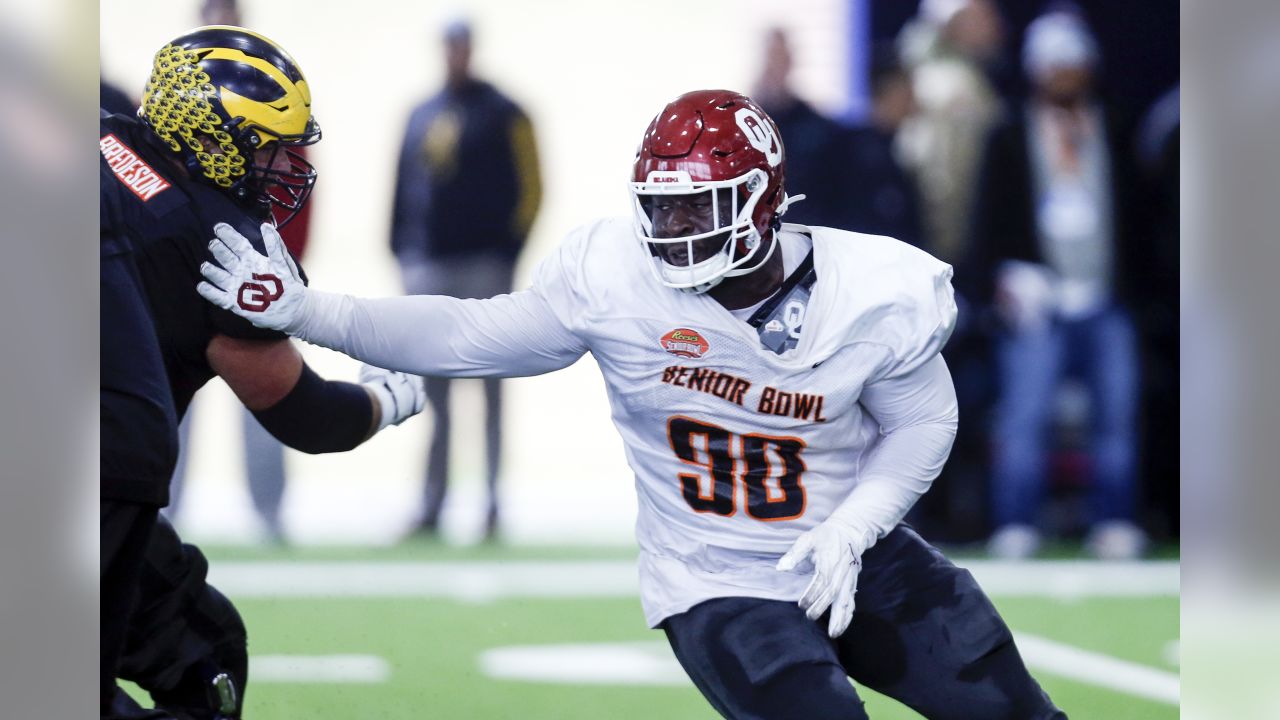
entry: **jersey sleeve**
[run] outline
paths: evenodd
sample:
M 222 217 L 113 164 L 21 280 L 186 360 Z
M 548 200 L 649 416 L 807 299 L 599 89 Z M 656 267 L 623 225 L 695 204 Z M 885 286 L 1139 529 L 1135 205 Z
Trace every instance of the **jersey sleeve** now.
M 558 251 L 540 265 L 532 288 L 487 299 L 464 299 L 424 295 L 371 300 L 315 291 L 310 292 L 311 307 L 295 335 L 314 344 L 334 349 L 376 366 L 417 374 L 453 377 L 510 377 L 536 375 L 569 366 L 589 349 L 573 325 L 573 293 L 566 285 L 564 251 Z
M 890 288 L 887 294 L 892 300 L 883 304 L 869 315 L 868 333 L 888 350 L 885 361 L 877 375 L 877 379 L 891 379 L 909 374 L 923 366 L 940 353 L 955 327 L 957 309 L 952 286 L 953 267 L 903 242 L 899 247 L 900 255 L 879 279 Z
M 540 262 L 535 270 L 531 291 L 537 294 L 545 303 L 547 308 L 555 317 L 560 325 L 571 332 L 580 334 L 583 329 L 582 324 L 591 303 L 583 293 L 588 286 L 584 268 L 590 229 L 581 228 L 572 232 L 556 250 Z

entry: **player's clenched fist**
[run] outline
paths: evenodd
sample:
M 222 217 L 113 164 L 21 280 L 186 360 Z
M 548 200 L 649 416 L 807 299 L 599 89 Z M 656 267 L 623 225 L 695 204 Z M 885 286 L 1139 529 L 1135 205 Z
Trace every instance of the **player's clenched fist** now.
M 261 225 L 261 233 L 267 252 L 265 256 L 255 250 L 248 239 L 224 222 L 214 226 L 216 238 L 209 243 L 209 249 L 217 264 L 206 262 L 200 268 L 205 281 L 197 284 L 197 291 L 203 297 L 216 305 L 243 317 L 259 327 L 288 332 L 294 331 L 303 317 L 308 300 L 306 287 L 278 232 L 269 222 Z

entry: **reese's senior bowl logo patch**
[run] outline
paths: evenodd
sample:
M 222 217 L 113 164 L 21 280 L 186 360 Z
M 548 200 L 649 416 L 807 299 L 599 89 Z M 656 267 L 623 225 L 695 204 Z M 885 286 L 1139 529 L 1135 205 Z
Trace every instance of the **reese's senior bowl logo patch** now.
M 665 351 L 677 356 L 689 358 L 701 358 L 709 349 L 709 342 L 697 331 L 686 328 L 677 328 L 664 335 L 660 340 L 660 344 Z

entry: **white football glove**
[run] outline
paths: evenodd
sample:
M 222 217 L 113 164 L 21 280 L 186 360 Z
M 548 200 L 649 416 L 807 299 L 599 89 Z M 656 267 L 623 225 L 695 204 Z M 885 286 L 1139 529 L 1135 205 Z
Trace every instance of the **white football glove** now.
M 221 267 L 205 261 L 200 268 L 205 280 L 197 285 L 197 292 L 212 303 L 247 319 L 256 326 L 286 332 L 297 329 L 308 304 L 307 289 L 302 281 L 298 270 L 275 227 L 269 223 L 261 225 L 261 233 L 267 252 L 265 256 L 257 252 L 246 238 L 229 225 L 220 222 L 214 228 L 216 238 L 209 243 L 210 252 Z
M 360 368 L 359 381 L 378 398 L 381 408 L 381 415 L 378 430 L 390 425 L 398 425 L 406 419 L 421 412 L 426 405 L 426 395 L 423 381 L 421 377 L 365 364 Z
M 817 620 L 830 606 L 831 610 L 827 631 L 831 638 L 839 637 L 849 626 L 855 606 L 854 597 L 861 565 L 861 557 L 869 545 L 866 534 L 833 515 L 814 528 L 801 535 L 777 564 L 778 571 L 790 572 L 809 559 L 814 569 L 814 576 L 798 602 L 810 620 Z

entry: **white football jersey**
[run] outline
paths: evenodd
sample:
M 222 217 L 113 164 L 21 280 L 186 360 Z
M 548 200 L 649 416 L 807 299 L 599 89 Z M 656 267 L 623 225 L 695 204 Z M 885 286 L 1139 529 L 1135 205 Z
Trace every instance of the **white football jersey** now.
M 805 573 L 780 573 L 773 567 L 798 536 L 828 517 L 859 482 L 860 474 L 880 436 L 880 426 L 858 402 L 866 384 L 909 372 L 936 356 L 950 334 L 956 316 L 949 265 L 894 239 L 816 227 L 784 226 L 784 231 L 810 234 L 817 276 L 796 347 L 780 356 L 762 346 L 755 330 L 710 297 L 671 290 L 654 281 L 645 264 L 651 262 L 628 220 L 611 218 L 576 230 L 538 269 L 531 291 L 544 298 L 559 320 L 594 356 L 606 381 L 614 422 L 622 436 L 639 497 L 637 525 L 643 607 L 651 626 L 702 601 L 725 595 L 797 600 L 811 577 Z
M 589 350 L 604 374 L 612 411 L 637 487 L 642 604 L 652 626 L 705 600 L 733 595 L 796 601 L 811 578 L 809 567 L 783 574 L 774 565 L 800 534 L 822 522 L 862 484 L 863 521 L 878 534 L 890 531 L 941 468 L 954 436 L 954 390 L 938 353 L 950 334 L 956 317 L 949 266 L 898 240 L 816 227 L 782 226 L 785 266 L 797 266 L 811 236 L 816 278 L 803 318 L 786 315 L 788 327 L 801 327 L 796 346 L 779 355 L 763 346 L 755 329 L 710 297 L 670 289 L 657 282 L 645 264 L 653 262 L 626 219 L 608 219 L 577 229 L 539 266 L 531 289 L 483 300 L 425 296 L 373 299 L 311 291 L 310 311 L 295 335 L 381 367 L 417 374 L 460 377 L 506 377 L 544 373 L 570 365 Z

